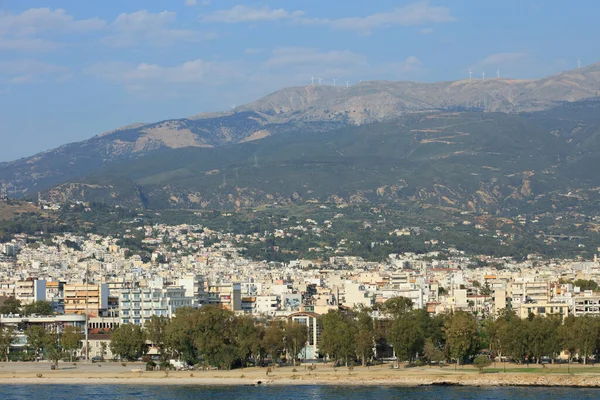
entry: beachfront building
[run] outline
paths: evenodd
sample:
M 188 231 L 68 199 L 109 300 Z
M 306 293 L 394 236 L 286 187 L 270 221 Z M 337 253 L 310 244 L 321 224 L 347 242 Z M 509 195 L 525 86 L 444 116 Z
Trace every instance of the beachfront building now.
M 318 320 L 320 316 L 319 314 L 311 312 L 299 312 L 288 315 L 288 320 L 307 326 L 308 332 L 308 339 L 306 344 L 297 356 L 301 359 L 306 360 L 313 360 L 319 358 L 319 347 L 321 335 L 321 328 Z
M 191 307 L 193 303 L 193 297 L 186 297 L 186 289 L 182 286 L 168 286 L 164 287 L 153 287 L 122 289 L 119 294 L 119 324 L 126 324 L 131 323 L 137 325 L 144 325 L 145 322 L 150 320 L 153 315 L 160 317 L 165 317 L 170 318 L 174 316 L 177 309 L 181 307 Z

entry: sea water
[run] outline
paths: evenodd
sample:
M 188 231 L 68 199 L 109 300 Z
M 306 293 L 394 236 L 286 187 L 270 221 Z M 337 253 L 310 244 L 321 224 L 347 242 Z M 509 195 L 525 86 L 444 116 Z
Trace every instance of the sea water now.
M 224 400 L 243 399 L 256 400 L 311 399 L 353 400 L 374 399 L 381 400 L 388 399 L 481 400 L 509 399 L 513 400 L 522 399 L 542 400 L 555 399 L 567 400 L 600 398 L 600 389 L 584 388 L 508 387 L 437 387 L 433 386 L 411 387 L 342 386 L 316 385 L 281 386 L 222 386 L 131 385 L 127 384 L 109 385 L 86 384 L 80 385 L 60 385 L 31 384 L 27 385 L 0 385 L 0 396 L 1 400 L 25 399 L 29 400 L 38 399 L 141 399 L 147 400 L 162 399 L 175 399 L 179 400 L 198 399 L 217 399 Z

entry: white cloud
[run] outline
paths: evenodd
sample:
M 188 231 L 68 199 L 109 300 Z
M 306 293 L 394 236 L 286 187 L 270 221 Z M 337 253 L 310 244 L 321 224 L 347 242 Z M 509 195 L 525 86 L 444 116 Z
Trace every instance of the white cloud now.
M 110 26 L 113 33 L 102 40 L 103 42 L 114 47 L 127 47 L 139 45 L 143 43 L 159 46 L 167 46 L 177 42 L 196 42 L 215 39 L 219 36 L 214 32 L 202 32 L 191 30 L 175 29 L 169 28 L 176 21 L 176 13 L 165 11 L 157 13 L 152 13 L 145 10 L 142 10 L 127 14 L 127 13 L 120 14 Z
M 349 17 L 336 19 L 324 18 L 308 18 L 303 11 L 289 11 L 282 8 L 278 9 L 272 9 L 268 7 L 258 8 L 241 5 L 237 5 L 230 9 L 219 10 L 200 16 L 204 22 L 215 22 L 232 23 L 266 21 L 277 21 L 286 20 L 294 23 L 308 25 L 322 25 L 341 30 L 351 30 L 363 33 L 368 33 L 374 29 L 396 26 L 412 26 L 435 23 L 452 22 L 456 20 L 452 15 L 450 9 L 446 7 L 431 5 L 428 0 L 422 0 L 392 10 L 388 12 L 378 13 L 363 17 Z
M 267 6 L 260 8 L 256 8 L 243 5 L 235 5 L 232 9 L 224 10 L 218 10 L 201 16 L 201 20 L 208 22 L 216 22 L 231 23 L 248 22 L 267 21 L 288 20 L 300 18 L 305 13 L 302 11 L 296 11 L 290 12 L 283 9 L 271 9 Z
M 175 65 L 163 65 L 143 63 L 135 64 L 114 62 L 96 64 L 86 69 L 84 73 L 124 87 L 128 92 L 143 97 L 158 98 L 187 96 L 196 98 L 200 92 L 203 97 L 213 99 L 216 104 L 227 104 L 253 100 L 258 96 L 286 87 L 304 85 L 310 82 L 311 76 L 323 78 L 323 84 L 333 84 L 333 78 L 337 79 L 338 85 L 343 85 L 346 80 L 355 83 L 361 80 L 384 79 L 394 80 L 401 79 L 411 79 L 424 72 L 424 66 L 418 58 L 411 56 L 399 61 L 376 63 L 369 61 L 367 57 L 347 50 L 338 50 L 324 51 L 312 48 L 290 47 L 283 47 L 272 50 L 263 62 L 235 61 L 211 61 L 198 59 Z
M 19 14 L 13 14 L 4 12 L 0 12 L 0 49 L 5 50 L 38 51 L 49 51 L 61 46 L 60 44 L 47 39 L 42 39 L 36 36 L 42 35 L 78 33 L 103 29 L 107 23 L 103 20 L 97 18 L 78 20 L 61 9 L 53 10 L 49 8 L 31 8 Z
M 173 66 L 165 66 L 142 63 L 137 65 L 119 62 L 99 63 L 87 68 L 83 73 L 108 81 L 123 85 L 129 91 L 144 95 L 174 96 L 186 92 L 197 92 L 198 87 L 212 87 L 225 84 L 232 79 L 239 79 L 240 74 L 239 70 L 225 63 L 219 63 L 197 59 Z
M 27 83 L 31 83 L 39 81 L 41 78 L 48 79 L 55 81 L 59 79 L 62 80 L 67 74 L 68 69 L 64 67 L 36 60 L 28 59 L 23 59 L 19 60 L 13 60 L 0 62 L 0 81 L 14 84 Z
M 368 33 L 374 29 L 381 28 L 386 28 L 394 26 L 413 26 L 425 24 L 436 23 L 452 22 L 456 20 L 452 15 L 449 8 L 441 6 L 433 6 L 427 0 L 415 2 L 402 7 L 398 7 L 388 12 L 374 14 L 364 17 L 352 17 L 337 19 L 307 19 L 302 21 L 303 23 L 314 24 L 323 24 L 339 30 L 349 30 L 358 31 L 362 33 Z

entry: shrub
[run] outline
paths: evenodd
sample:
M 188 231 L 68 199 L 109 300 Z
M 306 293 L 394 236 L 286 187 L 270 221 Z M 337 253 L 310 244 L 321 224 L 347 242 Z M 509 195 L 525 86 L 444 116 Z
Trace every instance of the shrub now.
M 479 369 L 479 373 L 483 374 L 483 369 L 491 365 L 492 361 L 487 357 L 482 355 L 478 355 L 474 360 L 473 363 L 475 367 Z

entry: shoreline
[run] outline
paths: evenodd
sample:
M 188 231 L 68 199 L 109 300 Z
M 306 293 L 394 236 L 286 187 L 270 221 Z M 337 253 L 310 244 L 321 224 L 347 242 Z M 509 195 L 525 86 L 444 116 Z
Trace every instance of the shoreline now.
M 481 374 L 476 370 L 468 367 L 457 370 L 449 368 L 440 369 L 423 367 L 392 369 L 387 366 L 367 367 L 357 367 L 351 371 L 341 368 L 334 369 L 326 366 L 320 366 L 313 372 L 300 368 L 286 367 L 277 368 L 267 377 L 265 368 L 250 368 L 225 371 L 153 371 L 149 372 L 143 371 L 135 364 L 131 364 L 127 367 L 107 364 L 99 371 L 97 365 L 66 365 L 60 370 L 49 370 L 48 364 L 21 364 L 1 363 L 0 368 L 0 387 L 4 385 L 143 385 L 160 386 L 164 385 L 197 386 L 305 386 L 309 385 L 350 386 L 384 386 L 413 387 L 436 386 L 495 387 L 553 387 L 600 388 L 600 368 L 550 368 L 546 369 L 526 368 L 515 368 L 507 373 L 492 369 Z

